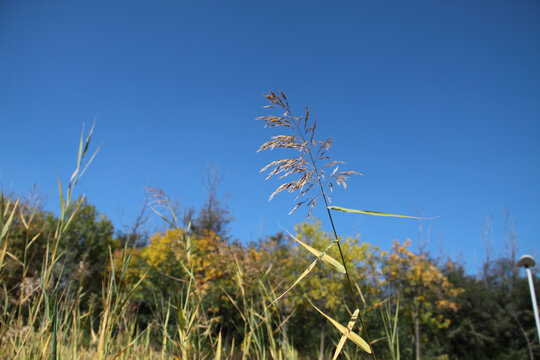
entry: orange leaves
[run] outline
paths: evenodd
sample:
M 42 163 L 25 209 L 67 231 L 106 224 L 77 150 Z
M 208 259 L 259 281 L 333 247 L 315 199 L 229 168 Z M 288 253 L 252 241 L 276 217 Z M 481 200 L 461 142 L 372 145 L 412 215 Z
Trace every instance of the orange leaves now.
M 408 240 L 401 244 L 394 240 L 391 253 L 387 256 L 383 265 L 383 271 L 389 284 L 398 291 L 404 300 L 402 304 L 406 314 L 420 316 L 427 324 L 431 324 L 436 328 L 443 328 L 447 321 L 436 313 L 444 309 L 457 310 L 456 296 L 463 290 L 454 288 L 448 279 L 432 260 L 425 254 L 415 254 L 409 248 L 412 242 Z

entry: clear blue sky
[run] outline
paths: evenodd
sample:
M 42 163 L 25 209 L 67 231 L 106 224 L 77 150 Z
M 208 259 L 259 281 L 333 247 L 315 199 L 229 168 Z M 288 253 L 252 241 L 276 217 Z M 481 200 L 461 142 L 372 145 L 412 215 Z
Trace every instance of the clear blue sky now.
M 320 137 L 335 136 L 331 155 L 366 175 L 350 180 L 348 190 L 335 193 L 334 204 L 346 207 L 440 217 L 423 225 L 432 229 L 430 250 L 437 255 L 440 247 L 453 258 L 461 256 L 473 273 L 484 258 L 482 226 L 488 216 L 493 216 L 495 253 L 504 251 L 504 206 L 514 218 L 520 252 L 540 254 L 540 1 L 345 1 L 341 2 L 315 1 L 17 1 L 0 1 L 0 176 L 2 189 L 24 194 L 35 184 L 47 196 L 49 209 L 57 210 L 57 168 L 64 179 L 73 171 L 82 122 L 88 126 L 96 119 L 95 143 L 104 146 L 78 188 L 119 227 L 133 220 L 144 198 L 144 186 L 159 186 L 186 205 L 199 207 L 206 197 L 201 182 L 207 164 L 218 164 L 225 176 L 219 192 L 229 195 L 228 204 L 235 219 L 231 224 L 232 235 L 245 242 L 280 230 L 278 223 L 290 230 L 307 215 L 303 210 L 287 216 L 294 200 L 287 193 L 268 203 L 268 196 L 280 182 L 264 180 L 258 169 L 284 154 L 256 152 L 260 144 L 274 134 L 253 119 L 264 114 L 265 99 L 261 95 L 269 89 L 284 90 L 296 110 L 308 105 L 319 122 Z M 362 234 L 362 239 L 388 249 L 393 239 L 418 238 L 418 221 L 336 214 L 337 231 L 346 235 Z M 330 230 L 321 208 L 313 213 L 321 218 L 325 229 Z

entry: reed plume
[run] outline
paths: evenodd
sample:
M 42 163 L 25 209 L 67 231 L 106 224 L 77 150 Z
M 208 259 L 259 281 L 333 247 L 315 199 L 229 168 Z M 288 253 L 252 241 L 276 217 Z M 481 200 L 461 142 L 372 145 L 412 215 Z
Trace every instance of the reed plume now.
M 310 117 L 310 109 L 306 106 L 305 115 L 293 116 L 287 99 L 283 91 L 278 95 L 272 91 L 268 94 L 264 95 L 271 103 L 264 108 L 281 108 L 284 112 L 281 116 L 269 115 L 256 118 L 265 122 L 265 127 L 280 127 L 293 133 L 290 135 L 276 135 L 262 145 L 258 151 L 280 148 L 293 150 L 299 153 L 298 157 L 286 158 L 273 161 L 261 169 L 261 173 L 270 169 L 267 180 L 276 175 L 281 179 L 291 176 L 297 179 L 282 184 L 270 195 L 269 200 L 279 193 L 285 190 L 291 193 L 297 192 L 296 204 L 289 214 L 293 212 L 303 205 L 307 207 L 309 216 L 318 199 L 322 196 L 327 206 L 331 199 L 323 189 L 327 188 L 332 192 L 335 185 L 347 187 L 346 182 L 351 175 L 362 175 L 357 171 L 340 171 L 339 168 L 343 161 L 331 160 L 327 153 L 333 141 L 332 137 L 319 141 L 315 136 L 317 121 Z M 329 176 L 326 172 L 330 169 Z

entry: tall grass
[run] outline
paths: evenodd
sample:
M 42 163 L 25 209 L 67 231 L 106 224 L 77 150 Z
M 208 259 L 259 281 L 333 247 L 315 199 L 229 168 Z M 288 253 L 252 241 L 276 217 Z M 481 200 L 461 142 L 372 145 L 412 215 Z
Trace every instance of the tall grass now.
M 134 288 L 126 288 L 122 282 L 132 252 L 125 248 L 121 259 L 122 274 L 114 274 L 115 265 L 111 255 L 111 271 L 104 289 L 98 329 L 96 334 L 92 323 L 96 309 L 91 308 L 81 313 L 80 301 L 83 290 L 79 286 L 73 293 L 74 283 L 65 283 L 63 254 L 60 250 L 63 237 L 79 209 L 83 199 L 73 200 L 75 187 L 97 153 L 98 149 L 88 158 L 88 152 L 94 128 L 92 127 L 87 135 L 81 133 L 76 167 L 65 188 L 58 177 L 58 186 L 60 205 L 60 213 L 53 233 L 46 236 L 46 246 L 41 263 L 41 269 L 37 277 L 30 276 L 29 271 L 31 262 L 27 255 L 40 236 L 44 235 L 44 227 L 39 228 L 36 234 L 30 235 L 37 208 L 31 207 L 25 212 L 19 205 L 19 200 L 13 202 L 2 194 L 0 201 L 1 212 L 0 217 L 1 228 L 0 237 L 2 251 L 0 255 L 0 270 L 4 267 L 6 255 L 17 262 L 22 269 L 19 297 L 15 298 L 9 294 L 4 282 L 2 312 L 0 327 L 1 340 L 0 357 L 7 359 L 91 359 L 120 358 L 129 354 L 138 337 L 132 338 L 134 327 L 126 322 L 126 307 Z M 11 226 L 15 218 L 28 230 L 23 257 L 19 258 L 7 251 Z M 122 326 L 125 331 L 117 331 Z
M 58 178 L 59 215 L 51 233 L 36 218 L 37 207 L 29 206 L 12 197 L 0 193 L 0 278 L 2 285 L 0 296 L 0 358 L 5 359 L 199 359 L 301 359 L 286 331 L 294 309 L 285 314 L 277 303 L 297 286 L 322 261 L 344 276 L 353 307 L 349 313 L 350 319 L 345 326 L 312 303 L 313 314 L 318 313 L 329 321 L 341 336 L 331 354 L 321 346 L 321 357 L 365 358 L 367 354 L 376 358 L 364 321 L 365 314 L 380 305 L 368 309 L 358 286 L 352 278 L 332 218 L 331 210 L 352 211 L 330 206 L 329 192 L 337 185 L 346 186 L 347 178 L 355 171 L 339 171 L 340 161 L 332 161 L 326 154 L 332 142 L 331 138 L 321 141 L 315 138 L 316 123 L 309 120 L 309 108 L 303 117 L 293 116 L 285 95 L 267 94 L 272 107 L 281 107 L 286 113 L 282 116 L 262 116 L 268 128 L 277 126 L 294 131 L 296 135 L 279 135 L 262 145 L 260 150 L 282 148 L 297 151 L 298 157 L 274 161 L 262 170 L 272 169 L 268 177 L 298 175 L 298 179 L 281 185 L 271 196 L 285 190 L 299 193 L 293 212 L 305 204 L 309 213 L 320 199 L 326 208 L 335 239 L 320 251 L 290 234 L 292 239 L 316 258 L 283 293 L 276 293 L 278 287 L 270 279 L 271 267 L 250 273 L 237 254 L 229 253 L 228 261 L 235 265 L 229 275 L 235 278 L 234 287 L 220 290 L 241 321 L 235 325 L 240 337 L 224 333 L 219 321 L 212 317 L 205 292 L 197 278 L 190 223 L 178 215 L 175 207 L 164 192 L 157 188 L 148 189 L 151 209 L 178 235 L 183 251 L 179 263 L 185 276 L 181 279 L 162 274 L 175 282 L 174 297 L 168 297 L 157 292 L 153 294 L 153 302 L 157 310 L 143 326 L 131 306 L 138 291 L 148 278 L 148 272 L 140 274 L 135 280 L 129 279 L 135 250 L 126 243 L 121 249 L 109 249 L 109 264 L 104 274 L 100 297 L 85 307 L 81 304 L 88 295 L 79 282 L 64 272 L 66 266 L 62 242 L 82 204 L 83 198 L 75 199 L 76 186 L 99 150 L 89 153 L 94 127 L 80 138 L 75 170 L 67 181 Z M 397 310 L 393 316 L 388 308 L 384 308 L 383 317 L 393 358 L 399 358 L 399 345 L 396 334 Z M 15 221 L 20 223 L 26 231 L 24 250 L 21 256 L 10 253 L 9 249 L 11 228 Z M 4 281 L 6 258 L 20 266 L 19 292 L 7 288 Z M 27 256 L 45 235 L 45 249 L 40 260 Z M 339 261 L 328 254 L 334 246 L 338 249 Z M 37 262 L 42 265 L 36 275 L 29 269 Z M 359 320 L 362 337 L 354 331 Z M 346 345 L 347 340 L 357 345 L 361 350 Z
M 331 210 L 352 213 L 381 216 L 416 218 L 415 217 L 372 211 L 358 210 L 335 206 L 330 206 L 331 199 L 329 195 L 337 184 L 346 188 L 348 178 L 352 175 L 362 175 L 355 171 L 341 171 L 340 167 L 343 162 L 331 159 L 327 153 L 333 141 L 332 137 L 320 141 L 316 135 L 317 122 L 310 115 L 310 109 L 306 106 L 304 115 L 294 115 L 285 94 L 271 91 L 265 95 L 270 104 L 264 108 L 276 108 L 281 113 L 259 117 L 268 128 L 277 128 L 285 132 L 274 136 L 260 147 L 258 151 L 280 149 L 291 151 L 296 156 L 273 161 L 261 169 L 261 172 L 270 171 L 266 179 L 279 175 L 280 179 L 293 177 L 294 179 L 279 186 L 270 196 L 269 200 L 282 191 L 296 193 L 295 200 L 296 204 L 290 214 L 302 206 L 308 207 L 308 218 L 318 199 L 322 199 L 331 226 L 334 239 L 322 252 L 291 236 L 296 241 L 317 258 L 297 279 L 288 290 L 273 301 L 277 302 L 296 286 L 322 261 L 327 263 L 340 273 L 344 274 L 346 286 L 355 310 L 352 313 L 348 325 L 344 326 L 326 314 L 310 302 L 313 307 L 323 316 L 329 320 L 342 335 L 334 353 L 334 360 L 338 357 L 346 340 L 354 342 L 374 359 L 376 358 L 364 319 L 364 311 L 360 312 L 359 298 L 361 294 L 355 292 L 355 287 L 359 289 L 350 273 L 334 223 Z M 393 331 L 386 331 L 387 339 L 390 344 L 392 355 L 399 345 L 396 341 L 395 332 L 396 326 L 392 326 Z M 340 261 L 330 257 L 327 253 L 333 246 L 337 247 Z M 357 320 L 360 320 L 360 328 L 366 341 L 353 331 Z M 388 316 L 388 312 L 383 312 L 383 320 Z
M 204 300 L 204 291 L 200 289 L 193 272 L 193 259 L 189 224 L 181 224 L 173 206 L 164 193 L 156 189 L 148 191 L 152 196 L 151 206 L 172 228 L 180 230 L 186 255 L 181 264 L 187 275 L 185 279 L 178 279 L 179 290 L 173 299 L 166 299 L 155 293 L 155 302 L 160 305 L 160 313 L 144 327 L 140 327 L 129 307 L 134 295 L 146 277 L 146 273 L 135 281 L 126 281 L 134 250 L 126 244 L 118 256 L 109 248 L 109 263 L 98 302 L 90 302 L 90 307 L 83 310 L 81 299 L 86 296 L 85 291 L 72 276 L 65 276 L 61 243 L 84 199 L 73 200 L 77 184 L 98 151 L 88 157 L 93 131 L 93 127 L 88 134 L 81 134 L 76 167 L 65 187 L 58 178 L 60 205 L 59 217 L 51 236 L 46 238 L 46 248 L 42 259 L 30 259 L 25 255 L 45 233 L 43 226 L 34 234 L 28 231 L 22 259 L 9 252 L 10 229 L 14 221 L 18 221 L 28 230 L 34 227 L 35 211 L 23 211 L 19 200 L 0 194 L 0 274 L 6 264 L 6 256 L 22 267 L 22 277 L 19 282 L 21 290 L 16 297 L 6 287 L 2 276 L 3 292 L 1 298 L 0 339 L 0 359 L 180 359 L 297 359 L 297 353 L 282 334 L 283 324 L 277 315 L 266 308 L 272 297 L 272 290 L 266 286 L 263 277 L 259 281 L 259 296 L 256 300 L 247 294 L 244 271 L 239 261 L 236 268 L 236 291 L 242 295 L 240 304 L 233 296 L 228 297 L 243 319 L 243 341 L 239 343 L 233 338 L 224 338 L 214 319 L 210 318 Z M 42 264 L 37 278 L 30 276 L 29 268 L 33 260 Z
M 343 326 L 324 313 L 312 304 L 314 308 L 329 320 L 344 335 L 333 357 L 336 359 L 346 338 L 356 343 L 375 358 L 370 342 L 369 335 L 361 317 L 362 327 L 367 342 L 352 331 L 358 316 L 360 307 L 353 289 L 353 283 L 343 255 L 339 238 L 337 234 L 329 207 L 329 198 L 325 189 L 332 191 L 334 184 L 341 185 L 346 188 L 346 182 L 349 176 L 360 173 L 353 171 L 339 171 L 339 166 L 343 161 L 331 160 L 327 153 L 333 141 L 331 137 L 324 140 L 318 140 L 315 134 L 317 122 L 309 118 L 310 112 L 307 107 L 304 115 L 294 116 L 284 93 L 277 94 L 271 91 L 265 97 L 271 102 L 266 108 L 279 108 L 284 112 L 281 116 L 269 115 L 260 117 L 265 123 L 265 127 L 280 127 L 293 135 L 277 135 L 260 147 L 259 151 L 278 148 L 295 151 L 298 157 L 283 159 L 271 162 L 260 171 L 264 171 L 273 168 L 267 178 L 268 179 L 275 175 L 282 174 L 279 178 L 285 178 L 289 176 L 296 176 L 295 180 L 281 185 L 271 195 L 269 200 L 282 191 L 286 190 L 291 193 L 299 193 L 296 197 L 297 202 L 291 213 L 303 205 L 308 207 L 308 218 L 319 197 L 323 199 L 332 228 L 334 240 L 323 252 L 309 248 L 306 244 L 301 244 L 318 258 L 304 272 L 293 285 L 293 287 L 313 270 L 320 260 L 327 262 L 340 272 L 344 273 L 349 293 L 355 309 L 347 328 Z M 341 263 L 332 258 L 326 253 L 335 244 L 339 251 Z M 331 172 L 328 177 L 325 173 L 324 168 L 330 168 Z

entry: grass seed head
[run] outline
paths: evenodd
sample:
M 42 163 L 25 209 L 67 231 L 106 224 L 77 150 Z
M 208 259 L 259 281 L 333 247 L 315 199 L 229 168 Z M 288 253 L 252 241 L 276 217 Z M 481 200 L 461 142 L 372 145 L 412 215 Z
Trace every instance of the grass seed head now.
M 287 149 L 292 150 L 298 154 L 297 156 L 273 161 L 261 169 L 261 172 L 270 171 L 265 180 L 279 174 L 281 179 L 294 177 L 294 180 L 282 184 L 270 195 L 269 202 L 276 195 L 285 190 L 291 193 L 298 193 L 295 199 L 297 203 L 290 213 L 295 211 L 304 204 L 308 209 L 308 218 L 320 195 L 330 201 L 324 190 L 326 188 L 332 192 L 335 184 L 340 185 L 346 188 L 346 182 L 351 175 L 362 175 L 355 171 L 339 171 L 339 164 L 343 164 L 343 161 L 331 160 L 327 153 L 333 141 L 332 136 L 323 141 L 316 140 L 316 120 L 310 118 L 310 111 L 307 105 L 304 115 L 294 116 L 284 93 L 280 91 L 279 95 L 271 91 L 263 96 L 271 103 L 263 108 L 277 108 L 284 112 L 280 116 L 274 115 L 262 116 L 256 119 L 264 121 L 266 127 L 281 127 L 290 134 L 273 136 L 270 140 L 261 145 L 258 151 L 280 149 Z M 326 176 L 324 168 L 333 168 L 330 177 Z M 318 187 L 321 191 L 315 191 Z

